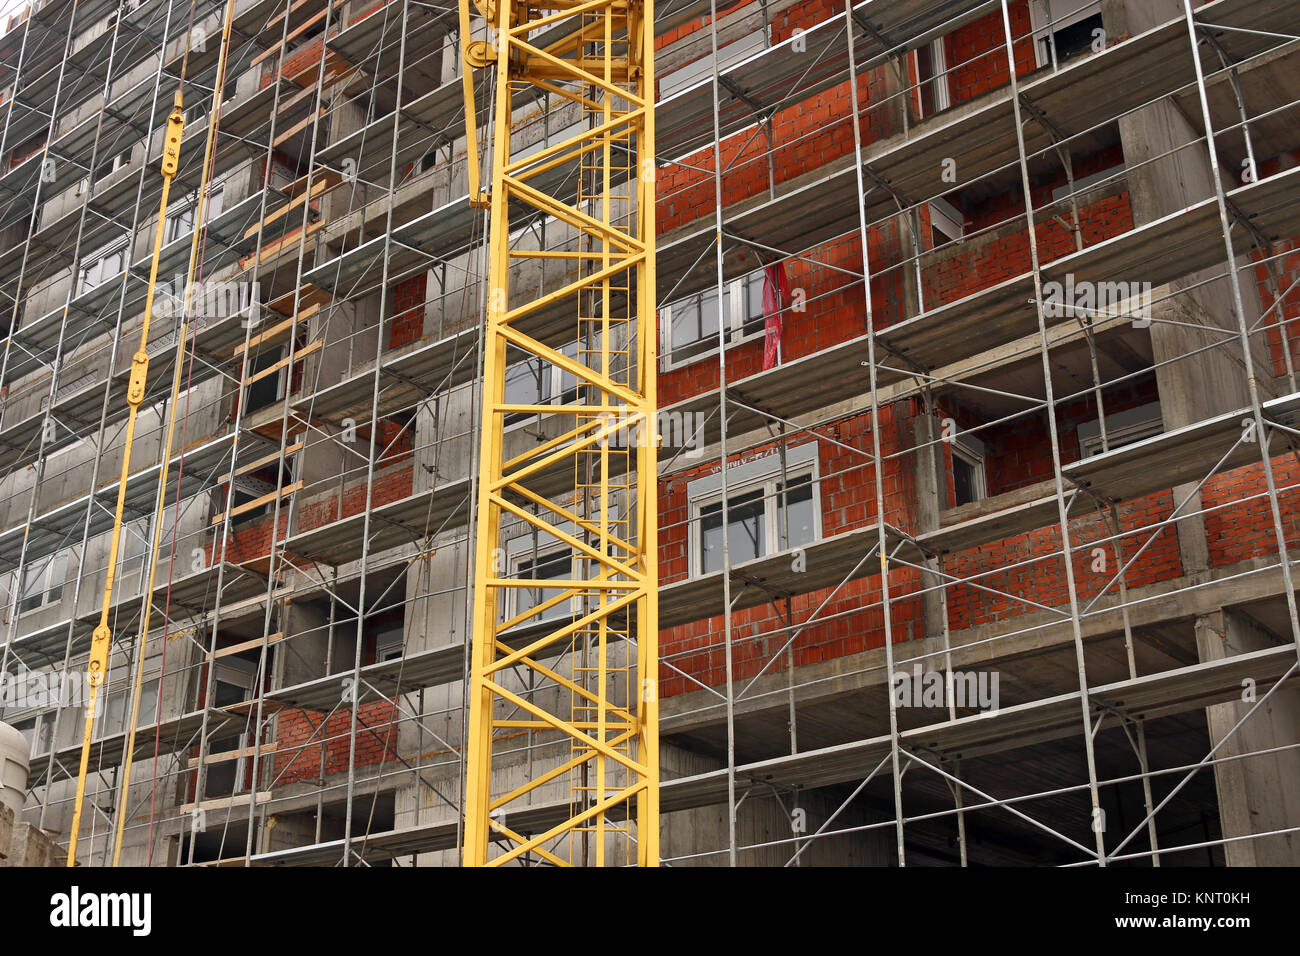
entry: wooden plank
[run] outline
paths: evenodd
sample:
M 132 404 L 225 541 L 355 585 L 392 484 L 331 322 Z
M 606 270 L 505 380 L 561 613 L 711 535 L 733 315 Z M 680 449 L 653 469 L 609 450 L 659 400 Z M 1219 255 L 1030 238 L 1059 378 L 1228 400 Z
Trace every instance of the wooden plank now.
M 183 814 L 193 814 L 196 809 L 205 811 L 212 810 L 229 809 L 249 805 L 252 794 L 246 793 L 226 797 L 210 799 L 196 803 L 187 803 L 182 805 L 179 811 Z M 256 798 L 259 803 L 269 801 L 273 795 L 269 790 L 256 793 Z
M 207 655 L 208 659 L 213 660 L 261 647 L 264 641 L 261 637 L 220 648 L 214 652 Z M 268 646 L 275 644 L 284 639 L 283 631 L 267 636 L 265 641 Z
M 313 185 L 310 193 L 304 192 L 292 199 L 289 203 L 266 216 L 260 225 L 251 226 L 245 233 L 245 238 L 255 236 L 262 227 L 267 226 L 279 220 L 301 206 L 310 199 L 316 199 L 328 188 L 327 184 L 322 180 Z
M 308 179 L 312 179 L 313 187 L 316 182 L 326 182 L 331 186 L 340 184 L 343 180 L 341 172 L 331 169 L 325 169 L 301 176 L 285 187 L 281 191 L 292 197 L 297 195 L 306 188 Z
M 262 248 L 255 257 L 257 261 L 263 262 L 278 255 L 283 249 L 294 243 L 298 242 L 301 237 L 296 233 L 284 237 Z M 308 225 L 305 231 L 307 237 L 325 225 L 325 219 L 320 219 Z M 250 265 L 254 257 L 250 257 Z
M 295 124 L 287 130 L 279 134 L 273 143 L 273 147 L 279 147 L 287 140 L 308 127 L 319 119 L 324 117 L 326 110 L 322 109 L 314 113 L 311 113 Z
M 263 755 L 277 752 L 280 748 L 279 743 L 269 743 L 259 746 L 250 746 L 235 750 L 209 754 L 201 763 L 208 765 L 225 762 L 252 756 L 256 753 Z M 186 766 L 193 767 L 199 766 L 200 760 L 196 757 L 189 757 Z
M 233 473 L 228 473 L 219 478 L 217 484 L 223 484 L 228 483 L 232 477 L 238 477 L 263 467 L 278 460 L 281 452 L 276 451 L 238 468 Z M 297 442 L 284 449 L 285 458 L 303 448 L 303 442 Z
M 301 489 L 303 483 L 298 481 L 238 506 L 230 511 L 229 516 L 233 517 L 264 505 L 273 500 L 279 495 L 289 495 Z M 220 524 L 227 515 L 223 513 L 212 518 L 212 525 Z
M 312 304 L 324 304 L 330 302 L 333 297 L 329 292 L 309 283 L 302 288 L 301 296 L 298 292 L 289 292 L 272 300 L 267 307 L 284 315 L 291 315 L 296 300 L 300 309 Z
M 295 322 L 294 318 L 287 318 L 255 336 L 250 337 L 247 344 L 247 348 L 256 348 L 266 345 L 279 344 L 288 339 Z M 319 309 L 319 305 L 315 305 L 298 316 L 300 322 L 313 316 Z M 245 350 L 246 344 L 241 342 L 235 347 L 232 358 L 238 359 Z
M 324 339 L 318 339 L 297 350 L 292 356 L 288 355 L 267 368 L 256 373 L 245 381 L 244 385 L 251 385 L 273 374 L 278 372 L 289 364 L 307 356 L 320 349 L 323 344 Z

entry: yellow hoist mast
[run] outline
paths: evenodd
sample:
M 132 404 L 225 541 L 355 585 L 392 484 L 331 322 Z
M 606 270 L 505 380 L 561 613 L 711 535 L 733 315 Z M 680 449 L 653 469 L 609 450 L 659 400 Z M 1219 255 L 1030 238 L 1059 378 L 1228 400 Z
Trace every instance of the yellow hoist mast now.
M 527 860 L 557 864 L 658 865 L 656 355 L 652 0 L 593 0 L 589 2 L 474 0 L 480 18 L 461 0 L 470 190 L 474 205 L 488 210 L 489 259 L 465 797 L 464 863 L 497 866 Z M 512 155 L 511 127 L 544 97 L 579 120 L 562 122 L 563 139 Z M 483 191 L 477 163 L 476 75 L 493 97 L 490 188 Z M 564 384 L 561 396 L 507 394 L 506 369 L 520 364 L 544 378 L 556 367 Z M 538 415 L 546 436 L 504 430 L 508 419 Z M 549 218 L 544 248 L 518 224 L 539 214 Z M 502 531 L 537 541 L 527 555 L 513 553 Z M 518 750 L 528 735 L 541 759 L 524 759 Z M 537 275 L 553 290 L 539 295 Z

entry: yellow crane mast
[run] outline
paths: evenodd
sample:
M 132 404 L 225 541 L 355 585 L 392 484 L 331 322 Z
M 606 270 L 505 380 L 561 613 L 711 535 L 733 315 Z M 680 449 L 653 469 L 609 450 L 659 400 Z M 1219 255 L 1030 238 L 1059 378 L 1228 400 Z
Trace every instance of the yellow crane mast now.
M 474 0 L 481 20 L 460 0 L 472 204 L 488 210 L 488 273 L 465 794 L 464 863 L 496 866 L 527 859 L 552 864 L 658 864 L 656 373 L 653 0 L 543 0 Z M 514 119 L 544 96 L 581 117 L 541 148 L 511 153 Z M 566 387 L 553 398 L 507 394 L 507 366 L 546 372 L 558 368 Z M 492 95 L 490 189 L 483 190 L 479 174 L 474 70 Z M 513 560 L 502 534 L 512 526 L 568 556 L 559 564 Z M 506 421 L 536 415 L 548 434 L 518 446 L 506 442 Z M 516 749 L 523 734 L 554 753 L 554 759 L 521 759 Z M 544 244 L 518 225 L 537 216 L 549 217 Z M 539 273 L 554 287 L 539 294 Z

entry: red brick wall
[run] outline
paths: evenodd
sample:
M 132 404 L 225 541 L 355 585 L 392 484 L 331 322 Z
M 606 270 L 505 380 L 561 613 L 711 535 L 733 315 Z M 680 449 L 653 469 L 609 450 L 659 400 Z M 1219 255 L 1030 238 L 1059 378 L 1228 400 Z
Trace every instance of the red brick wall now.
M 1001 12 L 997 11 L 956 30 L 945 37 L 945 53 L 949 74 L 951 99 L 954 104 L 971 99 L 1005 85 L 1009 80 L 1005 51 L 1005 28 Z M 1035 70 L 1035 58 L 1032 43 L 1028 37 L 1031 25 L 1027 0 L 1020 0 L 1009 5 L 1011 28 L 1018 77 Z
M 306 710 L 286 710 L 279 713 L 276 740 L 280 748 L 274 758 L 272 778 L 277 786 L 320 778 L 323 749 L 325 775 L 347 770 L 350 747 L 351 708 L 341 707 L 327 717 L 323 712 Z M 387 700 L 363 702 L 358 709 L 358 731 L 356 741 L 356 766 L 368 766 L 397 758 L 397 708 Z
M 1205 518 L 1209 541 L 1212 566 L 1221 566 L 1264 555 L 1277 555 L 1276 539 L 1262 465 L 1253 465 L 1210 478 L 1202 489 L 1202 504 L 1208 513 Z M 1296 487 L 1300 480 L 1300 466 L 1293 455 L 1272 459 L 1286 539 L 1289 549 L 1300 545 L 1300 510 Z
M 422 273 L 396 284 L 393 290 L 392 326 L 389 347 L 394 348 L 411 343 L 423 335 L 424 314 L 427 286 L 427 274 Z

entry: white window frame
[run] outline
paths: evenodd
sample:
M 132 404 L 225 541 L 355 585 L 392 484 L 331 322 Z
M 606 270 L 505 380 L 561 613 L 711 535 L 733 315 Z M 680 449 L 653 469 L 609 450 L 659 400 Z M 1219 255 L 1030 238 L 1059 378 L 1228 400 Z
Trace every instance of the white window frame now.
M 88 191 L 92 194 L 98 191 L 101 185 L 119 171 L 130 165 L 134 148 L 132 145 L 113 155 L 105 161 L 101 163 L 99 169 L 104 171 L 96 175 L 98 170 L 91 169 L 83 183 L 89 185 Z
M 1163 433 L 1164 429 L 1160 402 L 1153 402 L 1145 405 L 1105 415 L 1107 439 L 1111 451 L 1116 450 L 1116 441 L 1123 447 Z M 1079 423 L 1077 430 L 1081 459 L 1103 454 L 1103 445 L 1099 423 L 1095 419 Z
M 18 605 L 20 615 L 38 612 L 61 602 L 67 579 L 69 551 L 63 550 L 28 563 L 22 570 L 20 579 Z M 25 606 L 31 596 L 37 593 L 41 596 L 39 602 L 29 607 Z
M 960 240 L 964 235 L 964 217 L 952 204 L 940 197 L 929 202 L 929 212 L 931 228 L 940 232 L 950 241 Z
M 404 654 L 405 644 L 405 625 L 402 623 L 375 634 L 375 663 L 381 663 L 398 658 Z
M 527 358 L 508 365 L 506 376 L 508 382 L 512 372 L 519 371 L 522 367 L 534 362 L 540 362 L 543 366 L 541 373 L 544 384 L 544 393 L 529 401 L 519 402 L 519 404 L 558 405 L 563 403 L 564 389 L 567 384 L 566 377 L 574 378 L 558 366 L 550 364 L 539 358 Z M 508 423 L 505 427 L 506 431 L 523 427 L 538 420 L 538 415 L 531 415 Z M 579 343 L 575 341 L 562 347 L 560 352 L 576 362 L 580 353 Z M 511 397 L 507 395 L 507 401 L 512 401 Z M 576 382 L 573 387 L 578 387 Z
M 954 460 L 960 460 L 972 468 L 972 501 L 978 501 L 988 497 L 986 460 L 987 456 L 985 443 L 975 436 L 958 434 L 950 442 L 950 449 Z M 956 502 L 955 477 L 954 473 L 954 506 L 959 507 L 966 502 Z
M 548 542 L 545 546 L 538 545 L 535 556 L 530 535 L 513 540 L 520 543 L 519 550 L 508 557 L 509 575 L 513 578 L 518 578 L 526 564 L 535 562 L 541 564 L 565 556 L 569 556 L 570 578 L 574 576 L 573 565 L 573 550 L 565 545 L 555 545 Z M 550 621 L 561 620 L 573 616 L 573 598 L 566 602 L 561 602 L 543 612 L 541 617 L 532 620 Z M 506 619 L 513 618 L 524 612 L 520 599 L 525 588 L 511 587 L 505 605 L 507 609 Z M 544 592 L 539 595 L 538 605 L 555 595 Z
M 119 278 L 129 266 L 128 236 L 122 236 L 100 248 L 86 258 L 89 264 L 84 261 L 78 271 L 76 297 L 85 294 L 114 279 Z M 103 271 L 108 260 L 121 254 L 122 267 L 108 274 Z
M 918 80 L 917 89 L 917 101 L 922 118 L 940 113 L 952 106 L 950 76 L 946 61 L 946 51 L 943 37 L 937 37 L 927 45 L 933 72 L 929 78 L 920 77 L 920 61 L 919 50 L 913 52 Z M 932 87 L 934 99 L 934 112 L 925 113 L 922 91 L 926 83 Z
M 220 682 L 237 686 L 243 690 L 245 701 L 252 696 L 256 681 L 256 668 L 251 664 L 248 670 L 234 663 L 238 658 L 228 657 L 224 662 L 213 663 L 212 686 L 214 698 L 216 693 L 216 682 Z M 242 757 L 229 762 L 234 764 L 234 779 L 230 795 L 241 793 L 248 788 L 249 757 Z M 233 732 L 228 737 L 238 737 L 236 749 L 248 747 L 256 731 L 244 729 Z M 199 800 L 220 797 L 224 794 L 208 794 L 198 796 Z M 215 699 L 204 702 L 210 708 L 215 708 Z M 218 753 L 225 753 L 230 751 L 218 751 Z M 217 739 L 229 739 L 223 736 Z M 211 784 L 205 782 L 205 788 Z
M 164 233 L 164 245 L 171 243 L 192 231 L 195 227 L 195 216 L 198 206 L 197 192 L 191 192 L 167 211 Z M 224 183 L 218 183 L 211 188 L 205 210 L 205 214 L 210 221 L 220 215 L 224 207 Z
M 6 718 L 28 741 L 30 756 L 34 757 L 49 753 L 53 750 L 53 737 L 56 714 L 54 710 L 36 712 L 20 719 Z M 30 739 L 27 732 L 20 729 L 18 725 L 24 724 L 29 721 L 33 723 Z
M 765 269 L 760 269 L 726 283 L 727 308 L 725 317 L 727 321 L 726 343 L 728 347 L 762 338 L 765 333 L 765 323 L 758 321 L 763 318 L 762 297 Z M 707 296 L 709 308 L 716 308 L 715 286 L 661 307 L 659 311 L 660 353 L 660 371 L 668 371 L 684 367 L 717 353 L 716 337 L 702 338 L 682 346 L 683 351 L 698 345 L 698 350 L 691 350 L 683 358 L 674 359 L 672 344 L 672 317 L 674 308 L 703 309 Z M 750 314 L 751 296 L 756 298 L 757 314 Z
M 104 738 L 122 732 L 129 727 L 129 709 L 134 698 L 134 683 L 129 681 L 126 687 L 105 695 L 99 706 L 95 722 L 94 738 Z M 146 726 L 153 723 L 158 701 L 160 678 L 156 676 L 145 680 L 142 689 L 139 716 L 139 726 Z M 117 708 L 116 719 L 110 722 L 110 715 Z
M 1048 10 L 1049 0 L 1029 0 L 1033 43 L 1037 67 L 1051 66 L 1052 60 L 1051 50 L 1048 41 L 1050 36 L 1083 20 L 1096 16 L 1102 12 L 1101 0 L 1050 0 L 1051 16 L 1049 21 Z
M 823 529 L 820 486 L 818 444 L 813 442 L 789 449 L 786 455 L 785 479 L 791 482 L 808 476 L 812 492 L 813 531 L 811 540 L 782 548 L 776 546 L 780 540 L 780 500 L 776 489 L 782 478 L 781 455 L 776 452 L 740 465 L 729 466 L 727 494 L 729 507 L 737 498 L 762 488 L 764 508 L 764 548 L 757 560 L 788 551 L 793 547 L 804 547 L 822 540 Z M 688 535 L 689 573 L 692 578 L 703 576 L 703 518 L 706 510 L 722 503 L 721 475 L 715 474 L 688 483 L 687 491 L 689 520 Z

